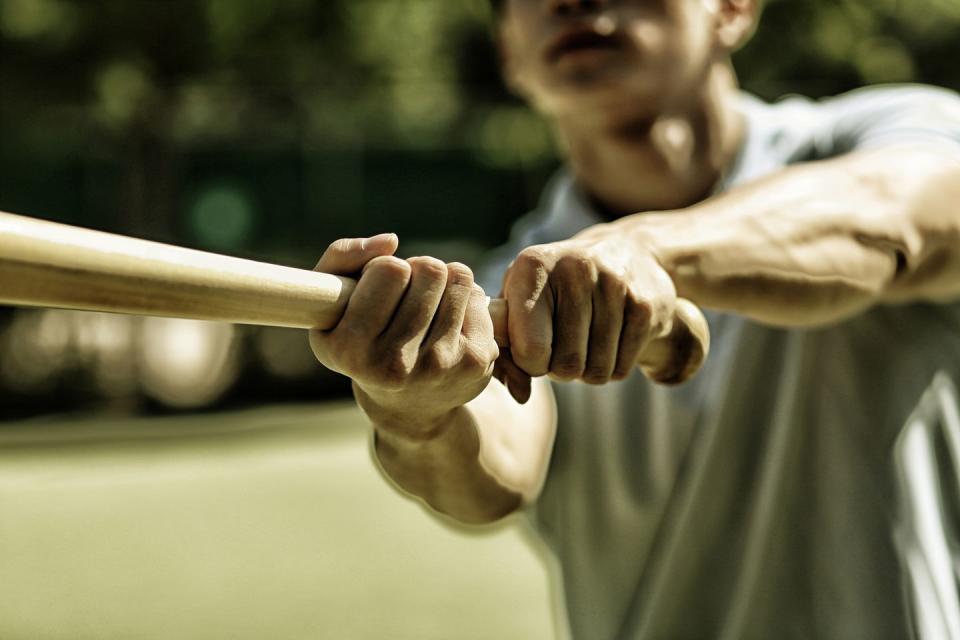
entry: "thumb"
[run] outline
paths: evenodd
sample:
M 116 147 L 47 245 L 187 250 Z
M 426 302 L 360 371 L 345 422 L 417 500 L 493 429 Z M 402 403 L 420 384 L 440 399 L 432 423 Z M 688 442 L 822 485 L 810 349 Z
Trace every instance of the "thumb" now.
M 360 272 L 366 263 L 379 256 L 393 255 L 397 249 L 399 240 L 395 233 L 386 233 L 367 238 L 345 238 L 334 241 L 322 255 L 314 270 L 338 275 L 348 275 Z
M 503 348 L 500 352 L 500 357 L 496 360 L 493 374 L 507 389 L 513 398 L 520 404 L 525 404 L 531 396 L 531 384 L 533 379 L 513 362 L 508 348 Z

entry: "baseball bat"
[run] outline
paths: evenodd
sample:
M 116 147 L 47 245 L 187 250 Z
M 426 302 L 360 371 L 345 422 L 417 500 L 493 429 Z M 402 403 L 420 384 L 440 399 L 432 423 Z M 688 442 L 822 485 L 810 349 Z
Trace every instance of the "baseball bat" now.
M 336 326 L 356 283 L 350 278 L 221 255 L 0 212 L 0 304 L 173 317 L 267 326 L 326 329 Z M 681 299 L 671 334 L 650 342 L 637 362 L 649 377 L 666 384 L 682 382 L 696 372 L 709 351 L 709 329 L 697 306 Z M 498 298 L 488 302 L 498 345 L 508 347 L 506 302 Z

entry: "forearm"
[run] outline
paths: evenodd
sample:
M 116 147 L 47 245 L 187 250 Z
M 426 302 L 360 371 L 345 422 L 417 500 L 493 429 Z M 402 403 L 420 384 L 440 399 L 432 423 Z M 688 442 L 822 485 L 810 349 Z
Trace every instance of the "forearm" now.
M 919 299 L 944 299 L 960 296 L 960 170 L 957 156 L 910 148 L 891 148 L 793 167 L 754 184 L 739 188 L 686 210 L 627 217 L 613 224 L 651 249 L 674 280 L 679 294 L 702 306 L 742 314 L 770 324 L 782 326 L 810 326 L 842 319 L 880 302 Z
M 555 419 L 552 396 L 541 388 L 524 407 L 513 401 L 500 383 L 494 380 L 482 394 L 472 402 L 438 416 L 431 416 L 421 413 L 415 416 L 381 411 L 358 395 L 358 400 L 374 424 L 374 451 L 381 468 L 402 490 L 419 498 L 433 509 L 468 524 L 482 524 L 500 519 L 536 497 L 542 483 L 553 438 Z

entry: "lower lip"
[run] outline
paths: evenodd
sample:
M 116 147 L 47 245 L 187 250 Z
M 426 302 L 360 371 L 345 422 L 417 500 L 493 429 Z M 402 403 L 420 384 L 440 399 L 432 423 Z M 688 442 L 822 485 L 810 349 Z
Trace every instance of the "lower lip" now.
M 607 47 L 586 47 L 582 48 L 575 48 L 563 51 L 554 55 L 552 60 L 559 62 L 568 59 L 587 59 L 605 57 L 617 53 L 618 49 Z

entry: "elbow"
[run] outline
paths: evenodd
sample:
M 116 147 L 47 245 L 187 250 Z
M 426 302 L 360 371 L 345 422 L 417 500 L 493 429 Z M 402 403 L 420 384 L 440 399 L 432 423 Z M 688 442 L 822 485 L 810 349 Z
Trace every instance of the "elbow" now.
M 519 510 L 523 502 L 522 498 L 518 493 L 506 492 L 500 495 L 453 501 L 432 500 L 424 497 L 423 502 L 434 512 L 459 524 L 473 527 L 496 524 Z

